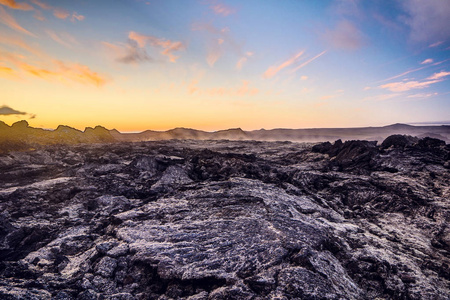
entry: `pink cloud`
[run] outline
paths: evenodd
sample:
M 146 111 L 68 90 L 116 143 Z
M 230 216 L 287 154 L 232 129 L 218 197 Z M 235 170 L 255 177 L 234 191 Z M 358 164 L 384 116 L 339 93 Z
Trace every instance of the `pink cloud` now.
M 228 16 L 229 15 L 235 13 L 236 11 L 235 9 L 220 3 L 218 4 L 212 5 L 211 8 L 216 15 Z
M 441 72 L 433 74 L 433 75 L 427 78 L 429 80 L 437 80 L 450 75 L 450 72 L 441 71 Z
M 326 50 L 322 52 L 310 59 L 296 67 L 292 72 L 296 72 L 298 70 L 304 67 L 321 56 L 327 52 Z
M 88 66 L 80 64 L 69 64 L 59 61 L 55 61 L 56 67 L 55 69 L 42 68 L 31 65 L 26 63 L 22 63 L 19 65 L 20 69 L 26 72 L 31 75 L 38 77 L 45 80 L 54 81 L 60 81 L 64 82 L 67 80 L 75 81 L 76 82 L 89 85 L 93 85 L 99 87 L 103 85 L 107 82 L 107 79 L 103 76 L 91 70 Z
M 400 1 L 407 13 L 403 21 L 410 27 L 410 36 L 411 40 L 416 42 L 433 43 L 429 46 L 439 46 L 435 41 L 444 41 L 450 39 L 450 28 L 449 24 L 450 8 L 450 1 L 434 0 L 429 0 L 425 1 L 419 0 L 411 0 L 407 1 Z
M 24 28 L 18 24 L 18 23 L 14 18 L 13 16 L 8 14 L 3 7 L 0 6 L 0 22 L 14 30 L 31 36 L 36 37 L 35 35 Z
M 360 30 L 352 23 L 349 21 L 345 20 L 338 23 L 336 27 L 333 30 L 329 30 L 324 33 L 323 38 L 331 45 L 336 48 L 348 50 L 353 50 L 361 48 L 364 44 L 364 36 Z
M 396 82 L 385 84 L 380 86 L 380 88 L 387 89 L 393 92 L 401 92 L 408 91 L 414 89 L 421 89 L 426 88 L 435 83 L 442 81 L 443 80 L 427 80 L 422 82 L 418 81 L 397 82 Z
M 36 9 L 34 16 L 34 18 L 40 21 L 45 21 L 46 19 L 43 15 L 41 11 L 37 10 Z
M 419 67 L 421 68 L 412 69 L 414 70 L 409 70 L 397 75 L 391 77 L 383 80 L 377 81 L 379 82 L 383 82 L 388 81 L 399 78 L 400 77 L 402 77 L 406 75 L 423 69 L 427 67 Z
M 277 74 L 278 72 L 287 67 L 298 62 L 299 58 L 304 54 L 304 51 L 301 51 L 295 55 L 282 63 L 280 65 L 276 65 L 269 67 L 263 75 L 263 78 L 271 78 Z
M 8 7 L 12 9 L 21 10 L 33 10 L 33 7 L 27 3 L 19 3 L 13 0 L 0 0 L 0 4 Z
M 239 70 L 241 70 L 243 66 L 247 61 L 249 57 L 252 57 L 254 53 L 252 52 L 246 52 L 244 57 L 241 57 L 238 61 L 236 65 L 236 68 Z
M 70 16 L 70 12 L 67 11 L 67 10 L 59 8 L 55 8 L 53 12 L 53 15 L 57 18 L 61 19 L 65 19 Z
M 53 15 L 57 18 L 62 19 L 66 19 L 70 17 L 70 20 L 73 22 L 78 21 L 82 21 L 86 18 L 82 15 L 80 15 L 76 12 L 71 13 L 65 9 L 54 7 L 38 0 L 31 0 L 31 2 L 42 9 L 47 10 L 53 10 Z M 45 20 L 41 12 L 37 11 L 35 15 L 35 18 L 39 20 Z
M 48 10 L 52 9 L 53 8 L 49 5 L 44 3 L 37 0 L 31 0 L 32 3 L 38 6 L 43 9 Z
M 192 26 L 192 31 L 205 31 L 208 33 L 207 50 L 207 63 L 212 67 L 218 59 L 229 52 L 233 52 L 241 57 L 246 56 L 243 53 L 240 43 L 239 45 L 230 34 L 230 30 L 226 27 L 221 29 L 219 29 L 208 23 L 204 24 L 200 23 L 197 23 Z
M 408 95 L 407 98 L 427 98 L 435 96 L 436 96 L 439 94 L 436 92 L 432 93 L 423 93 Z
M 39 49 L 36 45 L 27 43 L 23 39 L 18 36 L 17 36 L 0 35 L 0 44 L 3 44 L 9 46 L 14 46 L 27 51 L 28 52 L 42 58 L 46 58 L 49 57 Z M 15 51 L 16 55 L 21 52 L 16 48 Z M 1 56 L 4 56 L 4 52 L 3 55 Z
M 429 45 L 429 48 L 432 48 L 437 47 L 442 44 L 443 44 L 443 41 L 439 41 L 434 43 L 433 43 Z
M 76 21 L 74 20 L 81 21 L 82 21 L 86 18 L 82 15 L 80 15 L 75 12 L 73 12 L 71 17 L 71 21 L 74 22 Z
M 58 34 L 53 31 L 49 30 L 46 31 L 46 32 L 49 36 L 51 38 L 56 42 L 68 48 L 72 48 L 72 45 L 77 44 L 77 43 L 76 39 L 72 36 L 66 33 L 62 33 Z
M 164 49 L 160 53 L 168 57 L 171 62 L 175 62 L 180 56 L 175 56 L 172 52 L 180 51 L 186 49 L 186 45 L 179 41 L 174 41 L 157 38 L 153 36 L 148 36 L 137 33 L 133 31 L 129 33 L 129 39 L 136 42 L 140 48 L 144 48 L 148 43 L 151 47 L 160 48 Z
M 433 59 L 429 58 L 427 59 L 426 59 L 419 64 L 426 64 L 433 63 Z

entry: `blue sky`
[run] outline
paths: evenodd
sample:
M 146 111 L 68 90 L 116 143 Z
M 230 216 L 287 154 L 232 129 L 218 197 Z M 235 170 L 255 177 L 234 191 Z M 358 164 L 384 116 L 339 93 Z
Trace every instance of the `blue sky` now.
M 152 129 L 163 130 L 175 127 L 188 127 L 207 130 L 241 127 L 248 130 L 263 128 L 347 127 L 388 125 L 394 123 L 450 121 L 450 1 L 434 0 L 376 1 L 221 1 L 217 0 L 181 1 L 90 1 L 0 0 L 0 83 L 4 96 L 2 105 L 22 113 L 0 114 L 0 120 L 10 123 L 26 118 L 32 126 L 53 128 L 60 124 L 81 128 L 99 124 L 124 131 Z

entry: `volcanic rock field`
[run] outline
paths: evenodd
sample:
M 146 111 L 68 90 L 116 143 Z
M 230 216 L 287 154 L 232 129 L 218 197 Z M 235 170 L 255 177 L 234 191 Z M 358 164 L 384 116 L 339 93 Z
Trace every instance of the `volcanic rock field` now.
M 429 138 L 420 139 L 397 135 L 382 142 L 354 141 L 314 144 L 286 142 L 172 140 L 147 142 L 42 146 L 32 150 L 0 154 L 0 299 L 109 299 L 113 300 L 156 299 L 449 299 L 450 291 L 450 146 L 437 139 Z

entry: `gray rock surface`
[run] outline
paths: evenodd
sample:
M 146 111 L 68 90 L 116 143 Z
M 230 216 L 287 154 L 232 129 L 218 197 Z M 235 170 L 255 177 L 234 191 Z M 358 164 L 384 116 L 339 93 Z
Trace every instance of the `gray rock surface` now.
M 420 140 L 394 136 L 380 147 L 373 142 L 351 141 L 312 145 L 282 142 L 220 141 L 175 141 L 115 144 L 107 147 L 100 145 L 52 146 L 29 152 L 11 152 L 0 157 L 0 299 L 311 299 L 447 299 L 450 292 L 450 201 L 449 146 L 435 139 L 425 138 Z

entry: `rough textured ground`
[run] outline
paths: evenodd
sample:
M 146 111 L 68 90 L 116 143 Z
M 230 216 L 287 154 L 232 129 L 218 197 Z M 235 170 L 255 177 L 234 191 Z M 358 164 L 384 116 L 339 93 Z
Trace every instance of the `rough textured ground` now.
M 449 146 L 438 140 L 427 138 L 421 140 L 394 135 L 380 146 L 370 142 L 357 141 L 342 143 L 311 145 L 275 142 L 177 141 L 80 146 L 53 146 L 29 152 L 13 152 L 0 156 L 0 299 L 312 299 L 448 299 L 450 282 L 450 201 Z

